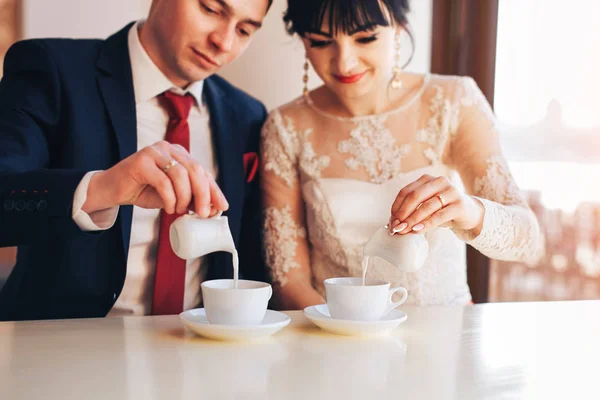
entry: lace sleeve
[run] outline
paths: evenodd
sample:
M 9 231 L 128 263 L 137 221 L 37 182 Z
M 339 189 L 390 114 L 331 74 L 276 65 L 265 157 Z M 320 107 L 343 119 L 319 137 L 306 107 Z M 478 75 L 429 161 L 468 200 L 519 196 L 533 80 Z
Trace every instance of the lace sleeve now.
M 263 155 L 261 165 L 262 170 L 261 181 L 265 208 L 264 233 L 266 261 L 274 283 L 284 287 L 290 280 L 301 279 L 306 279 L 310 282 L 311 276 L 308 247 L 304 223 L 304 207 L 300 192 L 297 162 L 298 147 L 296 138 L 286 131 L 281 113 L 277 110 L 270 114 L 262 130 L 261 146 Z
M 462 78 L 457 93 L 456 102 L 457 112 L 451 148 L 451 161 L 459 172 L 468 192 L 476 197 L 484 206 L 485 212 L 482 230 L 475 238 L 471 232 L 454 230 L 457 236 L 490 258 L 507 261 L 536 262 L 543 253 L 543 242 L 537 220 L 520 191 L 511 174 L 508 166 L 501 152 L 495 116 L 489 104 L 472 78 Z

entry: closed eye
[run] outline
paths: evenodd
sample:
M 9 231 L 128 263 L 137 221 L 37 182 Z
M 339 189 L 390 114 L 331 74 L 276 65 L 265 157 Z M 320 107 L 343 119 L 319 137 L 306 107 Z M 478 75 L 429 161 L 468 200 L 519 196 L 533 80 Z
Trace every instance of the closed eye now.
M 371 36 L 365 37 L 357 39 L 358 42 L 363 44 L 367 44 L 373 42 L 377 40 L 377 35 L 373 35 Z
M 331 43 L 331 41 L 309 39 L 310 46 L 314 48 L 321 48 L 325 47 Z
M 201 3 L 201 5 L 205 10 L 206 12 L 210 14 L 219 15 L 218 11 L 215 10 L 209 7 L 203 3 Z

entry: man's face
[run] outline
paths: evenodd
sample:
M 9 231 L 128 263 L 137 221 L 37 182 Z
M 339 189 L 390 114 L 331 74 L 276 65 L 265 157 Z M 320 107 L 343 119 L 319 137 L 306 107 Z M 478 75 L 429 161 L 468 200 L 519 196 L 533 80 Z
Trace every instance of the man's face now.
M 142 34 L 142 42 L 152 59 L 166 76 L 176 85 L 184 87 L 190 83 L 204 79 L 217 72 L 224 66 L 236 59 L 247 48 L 253 35 L 260 27 L 268 8 L 268 0 L 154 0 L 151 9 L 150 14 L 143 28 L 148 30 L 148 35 Z

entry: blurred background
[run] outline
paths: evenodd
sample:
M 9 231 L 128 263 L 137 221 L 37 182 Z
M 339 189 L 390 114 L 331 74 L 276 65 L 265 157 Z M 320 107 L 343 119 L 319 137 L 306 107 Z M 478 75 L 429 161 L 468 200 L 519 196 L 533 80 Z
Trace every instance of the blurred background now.
M 495 109 L 499 122 L 504 152 L 516 180 L 525 193 L 541 224 L 546 243 L 546 254 L 536 265 L 490 261 L 472 249 L 467 250 L 469 283 L 475 302 L 600 299 L 600 116 L 597 97 L 600 92 L 600 57 L 596 46 L 600 41 L 600 26 L 595 19 L 600 13 L 600 2 L 586 0 L 412 0 L 413 10 L 409 19 L 415 38 L 415 56 L 407 69 L 412 71 L 467 75 L 475 79 Z M 0 0 L 0 61 L 10 45 L 17 40 L 40 37 L 105 38 L 131 21 L 144 18 L 151 0 Z M 301 95 L 304 57 L 300 42 L 285 33 L 281 19 L 286 4 L 286 0 L 276 0 L 262 29 L 245 55 L 224 70 L 222 75 L 238 86 L 262 100 L 270 110 Z M 0 249 L 0 286 L 9 273 L 16 254 L 15 249 Z M 311 72 L 309 87 L 319 86 L 319 79 Z M 404 57 L 411 55 L 410 43 L 403 43 Z

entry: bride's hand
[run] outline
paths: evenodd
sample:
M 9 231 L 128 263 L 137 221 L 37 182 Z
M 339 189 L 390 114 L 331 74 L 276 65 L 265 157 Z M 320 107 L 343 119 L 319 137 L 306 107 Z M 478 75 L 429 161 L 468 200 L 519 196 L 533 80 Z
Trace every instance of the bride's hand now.
M 397 233 L 404 234 L 412 232 L 424 232 L 441 226 L 473 231 L 477 236 L 480 232 L 485 211 L 481 202 L 455 188 L 446 177 L 435 177 L 428 175 L 423 175 L 417 180 L 404 187 L 398 194 L 392 206 L 390 221 L 388 228 L 391 234 Z

